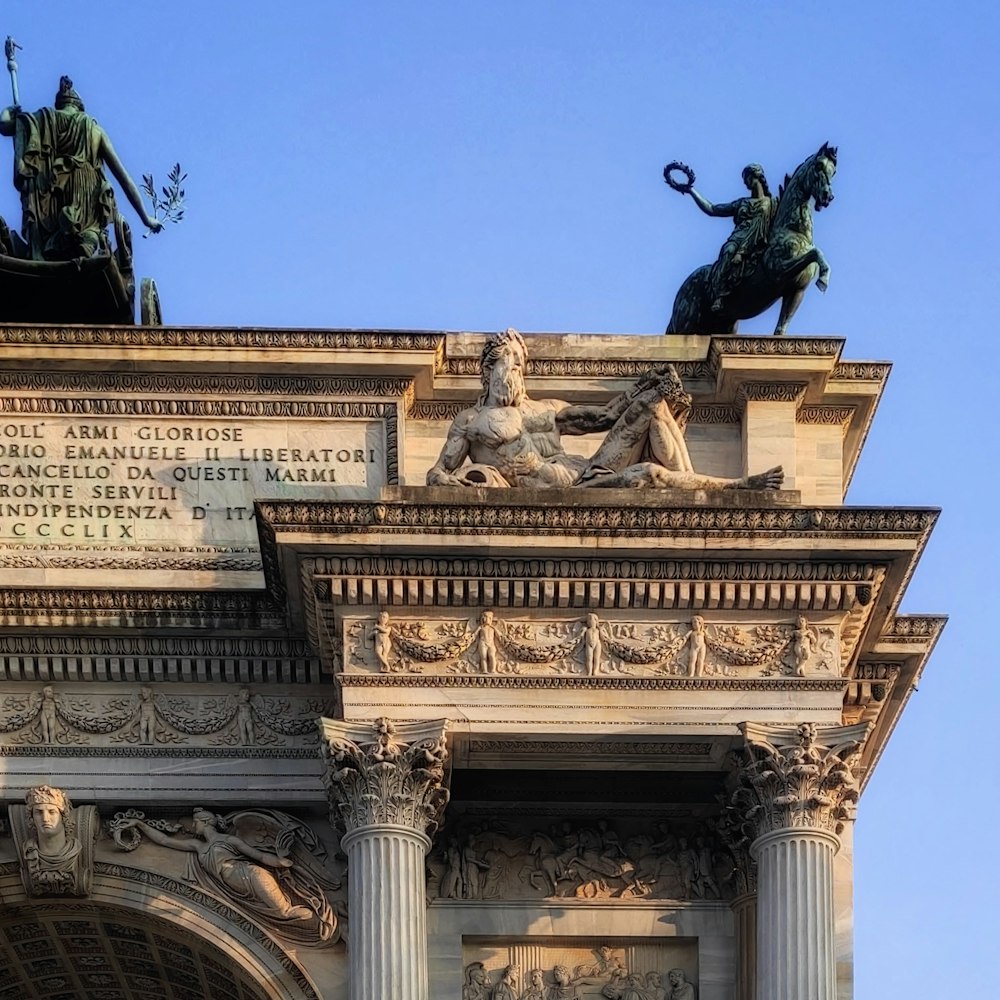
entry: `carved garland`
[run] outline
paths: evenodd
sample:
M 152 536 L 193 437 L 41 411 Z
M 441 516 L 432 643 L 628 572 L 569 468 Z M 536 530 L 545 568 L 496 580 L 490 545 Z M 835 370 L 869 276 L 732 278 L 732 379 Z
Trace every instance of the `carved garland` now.
M 76 745 L 90 735 L 109 736 L 114 743 L 158 745 L 188 742 L 187 737 L 214 736 L 214 745 L 273 745 L 283 743 L 285 738 L 315 738 L 315 720 L 333 707 L 322 699 L 298 699 L 297 712 L 292 711 L 292 699 L 257 695 L 250 697 L 246 688 L 239 698 L 229 695 L 196 700 L 164 694 L 130 695 L 97 699 L 75 695 L 63 695 L 46 688 L 41 692 L 0 698 L 0 733 L 13 734 L 8 742 L 15 746 L 47 744 Z

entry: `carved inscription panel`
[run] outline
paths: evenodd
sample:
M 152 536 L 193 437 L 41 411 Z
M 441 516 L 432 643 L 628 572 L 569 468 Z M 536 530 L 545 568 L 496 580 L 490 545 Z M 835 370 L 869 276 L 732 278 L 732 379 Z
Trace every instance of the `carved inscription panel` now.
M 253 506 L 255 498 L 350 498 L 370 495 L 386 482 L 386 423 L 368 419 L 216 418 L 162 419 L 132 416 L 76 416 L 56 414 L 39 419 L 0 420 L 0 583 L 26 586 L 78 581 L 74 574 L 90 571 L 101 586 L 136 585 L 138 574 L 149 572 L 148 586 L 195 587 L 262 586 L 261 563 Z M 66 570 L 71 577 L 54 576 L 53 570 Z

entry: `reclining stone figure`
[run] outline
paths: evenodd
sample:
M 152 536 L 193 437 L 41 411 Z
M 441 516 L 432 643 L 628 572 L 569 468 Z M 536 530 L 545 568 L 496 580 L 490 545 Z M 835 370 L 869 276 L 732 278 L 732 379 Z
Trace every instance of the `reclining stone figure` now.
M 692 402 L 673 366 L 668 365 L 645 372 L 631 389 L 603 405 L 570 405 L 560 400 L 533 400 L 527 397 L 524 376 L 528 350 L 519 332 L 509 328 L 488 340 L 481 355 L 482 392 L 476 404 L 460 413 L 451 424 L 442 452 L 427 474 L 428 486 L 514 487 L 537 489 L 560 487 L 665 488 L 692 490 L 749 489 L 779 489 L 784 477 L 780 466 L 759 474 L 733 479 L 695 473 L 682 433 Z M 567 453 L 562 447 L 561 435 L 583 435 L 603 431 L 608 433 L 592 459 Z

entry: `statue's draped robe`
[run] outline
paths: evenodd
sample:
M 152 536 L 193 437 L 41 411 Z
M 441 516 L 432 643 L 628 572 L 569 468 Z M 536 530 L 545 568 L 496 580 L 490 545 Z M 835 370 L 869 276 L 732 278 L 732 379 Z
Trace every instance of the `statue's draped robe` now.
M 44 107 L 33 113 L 17 113 L 15 128 L 14 182 L 22 197 L 22 235 L 28 246 L 29 258 L 35 260 L 62 260 L 108 252 L 106 230 L 116 214 L 114 194 L 103 172 L 101 154 L 102 131 L 94 119 L 83 113 L 75 114 Z
M 760 255 L 765 248 L 776 213 L 779 199 L 769 196 L 758 198 L 744 198 L 739 200 L 734 219 L 734 229 L 721 250 L 719 258 L 713 267 L 712 278 L 714 287 L 721 292 L 731 292 L 742 279 L 755 266 Z M 739 252 L 741 260 L 734 263 L 733 256 Z
M 279 927 L 282 935 L 300 944 L 315 945 L 318 925 L 320 942 L 334 939 L 337 929 L 336 920 L 321 888 L 306 870 L 270 869 L 247 857 L 237 846 L 238 837 L 222 835 L 202 845 L 197 853 L 189 855 L 188 879 L 225 898 L 235 899 L 241 907 L 265 925 L 271 924 Z M 277 901 L 260 897 L 255 890 L 251 872 L 252 868 L 264 868 L 279 884 L 289 904 L 308 906 L 316 916 L 316 922 L 283 918 L 279 915 Z

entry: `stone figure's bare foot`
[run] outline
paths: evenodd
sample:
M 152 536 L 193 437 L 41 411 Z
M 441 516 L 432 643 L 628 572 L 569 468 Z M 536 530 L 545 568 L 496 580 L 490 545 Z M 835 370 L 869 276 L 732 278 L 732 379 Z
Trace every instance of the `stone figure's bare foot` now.
M 784 475 L 782 466 L 776 466 L 762 473 L 748 476 L 738 484 L 737 488 L 756 490 L 775 490 L 780 489 L 784 480 Z

